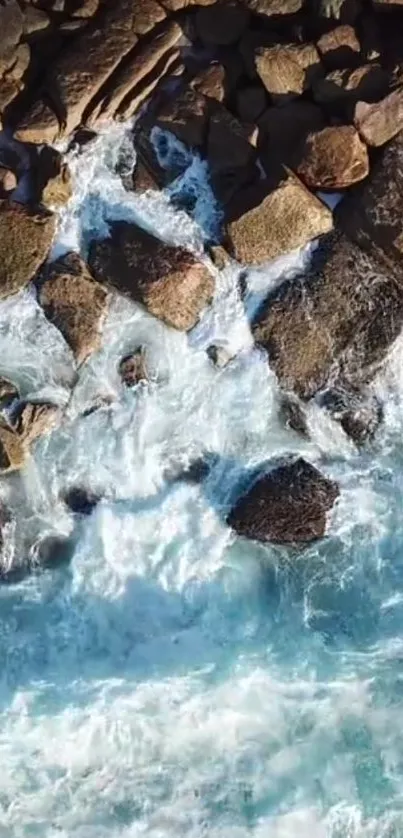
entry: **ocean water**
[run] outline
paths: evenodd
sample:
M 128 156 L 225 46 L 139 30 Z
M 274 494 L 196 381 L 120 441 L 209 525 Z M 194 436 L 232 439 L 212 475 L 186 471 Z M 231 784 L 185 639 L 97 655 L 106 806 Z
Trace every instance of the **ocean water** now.
M 403 838 L 403 544 L 402 495 L 403 341 L 398 341 L 373 388 L 386 401 L 385 422 L 374 442 L 359 453 L 335 423 L 317 407 L 309 408 L 310 441 L 304 441 L 280 424 L 276 381 L 263 354 L 252 346 L 249 317 L 270 286 L 309 264 L 310 249 L 258 270 L 246 271 L 246 299 L 241 299 L 239 279 L 245 272 L 235 263 L 218 274 L 215 300 L 191 335 L 175 333 L 126 300 L 112 299 L 99 352 L 78 371 L 61 336 L 44 318 L 31 290 L 0 304 L 0 372 L 16 380 L 24 394 L 49 397 L 67 406 L 63 424 L 52 436 L 38 442 L 24 474 L 2 481 L 0 495 L 18 514 L 17 524 L 8 525 L 3 563 L 13 568 L 41 534 L 74 534 L 72 563 L 33 574 L 0 588 L 0 838 L 335 838 Z M 195 157 L 170 195 L 193 194 L 193 221 L 160 193 L 128 194 L 117 171 L 134 163 L 126 126 L 112 128 L 80 154 L 69 154 L 75 182 L 74 198 L 61 214 L 54 255 L 71 248 L 86 251 L 90 237 L 106 235 L 110 218 L 133 218 L 165 239 L 201 252 L 204 238 L 219 222 L 203 163 Z M 300 552 L 260 546 L 235 537 L 225 524 L 225 513 L 242 470 L 288 452 L 299 452 L 340 483 L 341 496 L 329 520 L 327 538 Z M 146 345 L 152 381 L 132 392 L 124 391 L 117 372 L 118 359 L 140 343 Z M 78 482 L 102 493 L 103 500 L 90 517 L 77 525 L 59 500 L 62 489 Z M 206 483 L 197 486 L 167 479 L 205 451 L 219 456 Z M 204 350 L 214 341 L 225 345 L 237 356 L 224 370 L 214 369 Z M 100 398 L 108 401 L 100 410 L 84 415 Z

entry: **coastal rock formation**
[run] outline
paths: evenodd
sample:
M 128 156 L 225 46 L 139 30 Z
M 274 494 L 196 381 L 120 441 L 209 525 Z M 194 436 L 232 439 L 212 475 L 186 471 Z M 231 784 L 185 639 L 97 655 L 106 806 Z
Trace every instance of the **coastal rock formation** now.
M 399 87 L 382 100 L 372 105 L 361 101 L 356 104 L 354 115 L 354 123 L 362 138 L 369 146 L 376 147 L 384 145 L 403 129 L 403 89 Z
M 202 310 L 211 301 L 214 291 L 214 280 L 207 267 L 190 252 L 181 247 L 175 247 L 164 243 L 133 223 L 121 222 L 111 222 L 109 239 L 93 242 L 90 247 L 89 264 L 96 278 L 112 286 L 117 290 L 130 296 L 134 301 L 142 304 L 149 312 L 169 325 L 180 330 L 187 331 L 195 325 Z
M 145 351 L 143 347 L 139 347 L 132 353 L 122 358 L 119 364 L 119 373 L 124 385 L 130 388 L 133 387 L 142 382 L 147 382 L 149 378 L 147 368 Z
M 340 493 L 337 484 L 323 476 L 320 471 L 303 459 L 298 459 L 287 463 L 276 465 L 269 471 L 259 477 L 234 506 L 227 519 L 229 526 L 239 534 L 249 539 L 276 544 L 305 544 L 322 537 L 325 533 L 328 514 Z
M 271 47 L 257 49 L 255 56 L 256 70 L 269 94 L 274 102 L 284 103 L 299 96 L 311 87 L 316 78 L 322 74 L 322 67 L 319 55 L 314 45 L 310 44 L 296 45 L 290 44 L 285 46 L 279 45 Z
M 330 71 L 341 69 L 359 64 L 361 47 L 355 29 L 349 25 L 341 25 L 323 34 L 316 45 L 321 58 L 326 68 Z
M 0 298 L 4 298 L 21 290 L 32 280 L 48 255 L 53 239 L 55 228 L 55 218 L 52 214 L 41 209 L 37 209 L 18 203 L 2 199 L 0 205 Z
M 58 406 L 52 403 L 44 402 L 33 402 L 25 401 L 19 405 L 15 416 L 14 429 L 24 444 L 30 445 L 40 437 L 47 435 L 60 423 L 62 412 Z
M 83 363 L 100 346 L 101 328 L 107 309 L 107 291 L 91 275 L 85 262 L 76 253 L 69 253 L 51 264 L 45 274 L 45 280 L 39 289 L 39 302 L 44 310 L 46 316 L 61 333 L 73 352 L 78 364 Z
M 369 160 L 366 146 L 353 126 L 345 125 L 343 126 L 331 126 L 309 134 L 306 140 L 301 162 L 299 164 L 297 170 L 299 176 L 307 186 L 313 189 L 334 190 L 344 189 L 362 180 L 369 174 Z
M 0 474 L 5 474 L 19 470 L 24 466 L 28 457 L 28 446 L 22 438 L 10 428 L 4 426 L 0 426 Z

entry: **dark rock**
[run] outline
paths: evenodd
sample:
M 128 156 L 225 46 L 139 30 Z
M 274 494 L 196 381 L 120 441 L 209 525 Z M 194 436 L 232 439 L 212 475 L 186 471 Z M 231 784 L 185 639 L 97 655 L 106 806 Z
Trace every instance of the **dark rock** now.
M 67 164 L 63 162 L 63 157 L 56 149 L 45 145 L 38 154 L 34 162 L 32 169 L 34 184 L 35 201 L 40 202 L 49 209 L 54 208 L 58 208 L 66 204 L 72 196 L 72 190 L 71 175 Z
M 348 69 L 332 71 L 325 78 L 319 79 L 315 82 L 313 92 L 314 98 L 319 104 L 338 109 L 342 113 L 351 114 L 357 101 L 375 102 L 384 96 L 387 92 L 389 82 L 388 75 L 379 64 L 368 64 L 352 70 Z
M 326 19 L 331 19 L 339 21 L 344 24 L 354 24 L 358 17 L 362 9 L 362 0 L 311 0 L 315 14 Z
M 101 496 L 84 487 L 74 486 L 65 490 L 62 494 L 62 499 L 67 507 L 74 513 L 89 516 L 101 500 Z
M 89 263 L 96 277 L 112 285 L 118 290 L 129 295 L 133 300 L 142 304 L 152 314 L 174 328 L 186 331 L 194 326 L 203 308 L 211 301 L 214 290 L 214 281 L 206 266 L 184 248 L 167 245 L 136 225 L 124 222 L 112 222 L 110 230 L 110 238 L 92 243 L 89 255 Z
M 313 189 L 332 190 L 338 190 L 346 188 L 364 179 L 369 174 L 369 160 L 366 146 L 353 126 L 349 125 L 342 126 L 331 126 L 310 134 L 307 138 L 302 159 L 297 168 L 297 173 L 307 186 Z
M 332 214 L 327 207 L 308 191 L 304 185 L 291 172 L 287 172 L 280 183 L 275 187 L 263 181 L 253 188 L 239 193 L 236 201 L 228 208 L 228 248 L 230 253 L 238 261 L 244 264 L 261 264 L 305 245 L 313 239 L 331 230 L 333 225 Z
M 304 438 L 309 439 L 310 435 L 308 429 L 306 418 L 302 404 L 293 396 L 282 394 L 280 402 L 280 408 L 279 412 L 280 418 L 288 428 L 290 428 Z
M 221 369 L 228 365 L 234 356 L 225 346 L 216 344 L 211 344 L 206 351 L 208 357 L 211 361 L 216 367 Z
M 258 479 L 236 504 L 228 516 L 228 523 L 239 535 L 262 542 L 269 542 L 277 544 L 289 544 L 308 543 L 324 536 L 327 522 L 327 514 L 332 508 L 339 494 L 339 490 L 336 483 L 326 478 L 311 464 L 300 458 L 291 462 L 278 465 Z
M 321 36 L 317 43 L 317 48 L 323 62 L 327 69 L 331 71 L 348 67 L 355 67 L 360 61 L 360 45 L 355 31 L 353 27 L 348 25 L 341 25 Z
M 345 433 L 359 446 L 372 439 L 383 418 L 383 409 L 381 404 L 375 396 L 367 395 L 362 391 L 340 386 L 337 388 L 331 387 L 319 396 L 319 401 L 332 415 L 335 420 L 339 421 Z
M 376 147 L 384 145 L 403 129 L 403 88 L 400 88 L 390 93 L 388 96 L 379 102 L 372 105 L 361 101 L 356 104 L 354 115 L 354 123 L 364 141 L 370 146 Z
M 191 87 L 200 94 L 206 96 L 219 102 L 223 102 L 226 95 L 226 72 L 225 67 L 221 64 L 215 63 L 200 71 L 193 78 L 190 83 Z
M 249 142 L 250 130 L 237 120 L 224 106 L 215 103 L 211 108 L 208 131 L 206 156 L 209 164 L 210 176 L 214 193 L 220 202 L 227 203 L 243 185 L 258 178 L 258 171 L 256 167 L 257 149 Z
M 247 28 L 249 17 L 249 12 L 246 6 L 236 0 L 222 0 L 214 5 L 200 8 L 197 12 L 196 17 L 196 30 L 199 37 L 204 44 L 209 45 L 227 45 L 232 44 L 239 40 L 243 32 Z
M 257 84 L 247 86 L 240 88 L 237 93 L 236 100 L 236 110 L 239 117 L 242 121 L 253 123 L 259 119 L 267 107 L 267 97 L 264 88 Z
M 287 280 L 270 292 L 254 321 L 253 332 L 256 343 L 267 351 L 269 362 L 283 389 L 294 392 L 303 399 L 309 399 L 336 379 L 341 379 L 351 388 L 360 389 L 362 385 L 371 380 L 403 327 L 403 271 L 385 263 L 380 252 L 373 248 L 366 252 L 339 234 L 334 234 L 314 257 L 312 269 L 306 276 Z
M 255 56 L 256 70 L 262 81 L 264 86 L 272 98 L 273 102 L 283 104 L 297 98 L 310 88 L 315 80 L 323 74 L 320 58 L 315 46 L 311 44 L 289 44 L 257 49 Z
M 258 122 L 259 128 L 259 139 L 258 148 L 265 170 L 269 174 L 283 164 L 295 168 L 300 161 L 303 148 L 308 134 L 314 131 L 318 131 L 325 127 L 325 121 L 323 113 L 318 106 L 306 101 L 296 101 L 282 107 L 270 107 L 263 113 Z
M 152 174 L 144 165 L 141 161 L 138 161 L 132 176 L 132 187 L 134 191 L 138 191 L 140 192 L 150 190 L 159 190 L 159 184 Z
M 30 553 L 30 559 L 33 567 L 44 568 L 54 568 L 69 564 L 74 554 L 75 548 L 75 541 L 73 537 L 69 537 L 58 535 L 48 535 L 39 539 L 32 547 Z
M 137 85 L 131 89 L 119 108 L 115 117 L 121 121 L 129 120 L 139 111 L 151 96 L 156 98 L 161 90 L 166 86 L 168 92 L 170 89 L 169 85 L 173 78 L 185 72 L 185 66 L 180 56 L 181 54 L 179 46 L 165 51 L 153 70 Z
M 149 378 L 147 368 L 145 351 L 143 347 L 139 347 L 132 353 L 124 357 L 119 364 L 119 373 L 123 383 L 129 388 L 133 387 L 142 382 L 147 382 Z
M 164 130 L 171 132 L 181 142 L 189 148 L 202 148 L 206 139 L 209 114 L 209 102 L 206 97 L 188 87 L 178 95 L 169 99 L 159 111 L 155 124 Z
M 36 273 L 47 257 L 51 246 L 55 228 L 55 218 L 50 213 L 40 210 L 34 210 L 28 206 L 7 200 L 0 200 L 0 298 L 4 298 L 21 290 L 33 279 Z
M 101 327 L 107 311 L 107 292 L 91 275 L 85 262 L 76 253 L 70 253 L 51 264 L 46 273 L 46 280 L 42 285 L 39 292 L 39 302 L 46 316 L 61 333 L 73 352 L 78 363 L 82 363 L 100 347 Z

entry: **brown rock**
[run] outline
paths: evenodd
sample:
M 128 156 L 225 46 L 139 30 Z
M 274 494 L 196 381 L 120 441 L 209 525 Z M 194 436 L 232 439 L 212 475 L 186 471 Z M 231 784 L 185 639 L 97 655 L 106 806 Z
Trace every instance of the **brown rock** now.
M 208 131 L 206 156 L 209 163 L 210 174 L 213 190 L 217 198 L 226 204 L 244 184 L 252 181 L 258 174 L 256 167 L 256 150 L 249 140 L 249 129 L 244 127 L 225 107 L 217 103 L 211 110 Z
M 291 15 L 295 14 L 301 10 L 305 0 L 247 0 L 247 5 L 249 9 L 255 13 L 269 17 L 279 18 L 283 16 Z
M 369 174 L 369 159 L 366 145 L 362 142 L 358 133 L 351 125 L 327 127 L 318 132 L 311 133 L 307 138 L 303 157 L 298 167 L 297 172 L 306 185 L 312 189 L 337 190 L 346 188 L 362 180 Z
M 220 0 L 212 6 L 202 7 L 197 11 L 195 22 L 197 34 L 203 43 L 207 45 L 229 45 L 237 42 L 248 25 L 249 15 L 247 6 L 235 0 Z
M 273 189 L 270 184 L 263 182 L 239 195 L 236 201 L 228 210 L 228 248 L 236 260 L 245 264 L 261 264 L 305 245 L 313 239 L 331 230 L 333 225 L 331 211 L 307 190 L 300 180 L 290 172 L 286 172 L 281 182 Z
M 354 123 L 361 136 L 366 143 L 371 146 L 376 147 L 383 145 L 390 140 L 403 129 L 403 88 L 399 88 L 391 93 L 385 98 L 376 104 L 369 104 L 361 101 L 356 104 L 354 115 Z
M 0 426 L 0 473 L 4 474 L 21 469 L 25 465 L 28 455 L 28 449 L 24 441 L 14 431 L 3 426 Z
M 48 14 L 44 11 L 38 8 L 29 5 L 24 8 L 23 32 L 25 36 L 30 36 L 49 27 L 50 21 Z
M 260 118 L 258 122 L 259 128 L 259 155 L 268 174 L 277 169 L 280 163 L 295 168 L 299 163 L 306 139 L 309 133 L 322 129 L 325 125 L 324 115 L 320 108 L 310 102 L 302 101 L 295 101 L 285 106 L 268 108 Z
M 282 104 L 296 98 L 309 89 L 316 78 L 322 74 L 322 68 L 318 52 L 313 44 L 305 44 L 301 45 L 289 44 L 257 49 L 255 56 L 255 63 L 257 72 L 274 102 Z
M 279 544 L 290 544 L 307 543 L 324 536 L 327 522 L 327 514 L 332 508 L 340 492 L 336 483 L 326 478 L 313 466 L 301 458 L 276 465 L 271 470 L 259 477 L 238 501 L 228 516 L 228 523 L 238 534 L 254 540 Z
M 112 118 L 119 110 L 126 97 L 135 91 L 138 86 L 146 80 L 148 81 L 146 97 L 148 96 L 157 85 L 162 75 L 161 71 L 160 62 L 163 57 L 175 44 L 181 36 L 182 30 L 178 23 L 170 21 L 161 27 L 151 40 L 140 43 L 127 60 L 115 71 L 113 87 L 104 97 L 97 108 L 97 118 Z M 166 66 L 163 62 L 163 71 Z
M 61 333 L 73 352 L 78 364 L 83 363 L 100 346 L 101 328 L 107 309 L 107 294 L 104 288 L 92 278 L 84 261 L 76 254 L 70 253 L 54 262 L 49 266 L 46 279 L 39 292 L 39 301 L 44 310 L 46 316 Z
M 236 110 L 239 117 L 242 121 L 253 123 L 261 117 L 267 106 L 267 97 L 264 88 L 257 84 L 251 85 L 238 89 L 236 100 Z
M 334 234 L 326 245 L 315 254 L 311 271 L 304 277 L 287 280 L 270 293 L 255 319 L 252 330 L 256 343 L 267 351 L 269 362 L 283 389 L 294 392 L 303 399 L 308 399 L 337 378 L 357 389 L 372 378 L 403 326 L 403 272 L 386 263 L 375 247 L 366 252 L 339 234 Z
M 133 387 L 142 382 L 147 382 L 149 377 L 148 374 L 146 360 L 146 354 L 143 347 L 139 347 L 132 353 L 122 359 L 119 365 L 119 373 L 123 383 L 128 387 Z
M 0 165 L 0 196 L 4 197 L 5 193 L 12 192 L 15 188 L 17 184 L 17 179 L 15 173 L 9 169 L 8 169 Z
M 45 103 L 40 101 L 33 104 L 18 127 L 15 136 L 20 140 L 40 143 L 45 142 L 54 142 L 59 135 L 69 135 L 82 122 L 85 111 L 91 109 L 91 102 L 123 58 L 133 47 L 137 41 L 137 35 L 147 30 L 148 13 L 145 7 L 145 0 L 134 3 L 129 0 L 117 0 L 105 9 L 98 26 L 86 27 L 59 56 L 51 67 L 45 89 L 55 107 L 57 115 L 53 114 Z M 152 16 L 153 4 L 150 0 L 149 11 Z M 162 18 L 166 14 L 159 6 Z
M 20 406 L 15 419 L 15 431 L 23 442 L 29 446 L 40 437 L 50 434 L 60 422 L 62 414 L 60 407 L 51 403 L 22 402 Z
M 0 200 L 0 298 L 4 298 L 21 290 L 33 279 L 36 273 L 47 257 L 51 246 L 55 228 L 55 218 L 50 213 L 39 210 L 35 211 L 28 206 L 20 204 L 7 200 Z
M 340 206 L 338 214 L 340 224 L 347 234 L 363 247 L 367 248 L 374 244 L 382 250 L 387 256 L 400 265 L 403 257 L 403 135 L 399 134 L 385 148 L 380 158 L 373 167 L 369 178 L 363 185 L 356 188 L 346 200 L 346 206 Z
M 224 270 L 227 266 L 231 264 L 231 259 L 228 253 L 225 248 L 221 245 L 210 245 L 208 248 L 208 254 L 212 262 L 217 269 L 218 270 Z
M 341 25 L 321 36 L 317 43 L 317 48 L 323 62 L 330 71 L 340 69 L 358 66 L 360 59 L 360 45 L 355 31 L 353 27 L 348 25 Z
M 0 6 L 0 30 L 1 34 L 0 45 L 0 75 L 7 71 L 14 60 L 15 50 L 21 39 L 23 31 L 23 16 L 17 0 L 8 0 L 7 4 Z
M 328 74 L 325 78 L 316 80 L 313 91 L 314 99 L 320 104 L 347 109 L 352 109 L 359 100 L 374 102 L 384 96 L 387 91 L 389 82 L 387 73 L 377 64 L 367 64 L 353 70 L 337 70 Z
M 140 192 L 150 190 L 159 190 L 159 184 L 152 174 L 141 161 L 138 161 L 134 170 L 132 183 L 133 187 L 133 191 L 138 191 Z
M 305 412 L 302 403 L 293 396 L 282 394 L 279 407 L 279 417 L 286 426 L 288 428 L 292 429 L 302 437 L 308 439 L 310 438 Z
M 70 171 L 61 154 L 53 148 L 45 145 L 36 158 L 33 168 L 35 195 L 37 201 L 40 202 L 49 209 L 61 207 L 67 203 L 71 197 L 72 193 L 72 187 Z
M 354 24 L 362 9 L 362 4 L 361 0 L 314 0 L 315 14 L 320 17 L 337 20 L 344 24 Z
M 0 402 L 4 404 L 12 401 L 19 398 L 19 390 L 17 386 L 7 378 L 0 376 Z
M 206 140 L 209 111 L 209 104 L 205 97 L 190 88 L 186 88 L 181 94 L 170 98 L 158 112 L 158 117 L 155 123 L 162 129 L 170 132 L 188 147 L 193 148 L 202 148 Z
M 226 72 L 223 65 L 217 63 L 211 65 L 205 69 L 200 71 L 190 82 L 190 86 L 200 94 L 206 96 L 219 102 L 223 102 L 226 94 Z
M 73 17 L 83 18 L 87 19 L 88 18 L 94 17 L 98 10 L 100 4 L 100 0 L 80 0 L 78 7 L 73 11 Z
M 377 11 L 385 11 L 387 12 L 395 10 L 402 6 L 403 6 L 403 0 L 372 0 L 374 6 Z
M 133 300 L 142 304 L 149 312 L 169 325 L 180 330 L 187 331 L 195 325 L 202 310 L 211 300 L 214 292 L 214 280 L 205 265 L 189 252 L 182 248 L 165 244 L 134 224 L 123 222 L 112 222 L 110 238 L 103 241 L 93 242 L 90 248 L 89 263 L 96 277 L 114 286 L 118 291 L 128 294 Z
M 185 69 L 184 65 L 180 58 L 180 48 L 172 48 L 164 53 L 162 57 L 151 72 L 136 86 L 131 90 L 123 101 L 115 117 L 120 120 L 127 120 L 134 116 L 152 94 L 157 95 L 159 87 L 165 80 L 174 76 L 182 74 Z

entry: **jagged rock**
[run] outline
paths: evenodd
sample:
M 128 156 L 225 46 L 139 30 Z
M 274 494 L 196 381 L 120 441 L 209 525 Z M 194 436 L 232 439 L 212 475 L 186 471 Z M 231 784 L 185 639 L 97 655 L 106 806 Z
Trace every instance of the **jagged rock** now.
M 8 0 L 7 4 L 0 6 L 0 30 L 1 34 L 0 45 L 0 76 L 6 72 L 13 63 L 16 49 L 21 39 L 23 32 L 23 16 L 17 0 Z
M 337 484 L 323 476 L 320 471 L 302 458 L 298 458 L 292 462 L 276 465 L 271 470 L 259 477 L 234 506 L 228 517 L 228 523 L 239 535 L 262 542 L 271 542 L 277 544 L 289 544 L 308 543 L 324 536 L 326 530 L 327 516 L 339 495 L 339 490 Z
M 317 43 L 317 48 L 323 62 L 330 71 L 340 69 L 357 66 L 360 60 L 360 52 L 361 48 L 355 31 L 353 27 L 348 25 L 341 25 L 321 36 Z
M 28 456 L 28 450 L 27 446 L 20 436 L 12 430 L 0 425 L 0 474 L 4 474 L 21 469 L 26 463 Z
M 3 376 L 0 376 L 0 405 L 9 404 L 13 402 L 14 400 L 19 398 L 19 390 L 17 386 L 11 381 Z
M 118 291 L 128 294 L 134 301 L 142 304 L 152 314 L 174 328 L 186 331 L 194 326 L 203 308 L 211 301 L 214 291 L 214 280 L 206 266 L 184 248 L 167 245 L 135 224 L 124 222 L 112 222 L 110 229 L 110 238 L 91 243 L 89 255 L 89 264 L 97 278 L 115 287 Z
M 360 138 L 358 132 L 349 124 L 344 126 L 330 126 L 318 132 L 311 133 L 307 138 L 302 159 L 298 166 L 297 172 L 306 185 L 312 189 L 337 190 L 346 188 L 362 180 L 369 174 L 369 162 L 367 148 Z
M 24 12 L 23 28 L 24 36 L 31 36 L 37 32 L 42 31 L 50 26 L 50 19 L 48 15 L 44 10 L 29 5 L 25 7 Z
M 376 101 L 386 94 L 389 82 L 388 75 L 379 64 L 368 64 L 352 70 L 348 69 L 334 71 L 322 79 L 318 79 L 314 85 L 313 92 L 314 98 L 319 104 L 337 107 L 343 111 L 349 112 L 360 99 L 369 102 Z
M 150 40 L 140 43 L 126 61 L 115 73 L 113 87 L 100 102 L 95 111 L 96 119 L 111 118 L 117 114 L 125 99 L 134 93 L 139 86 L 146 87 L 146 97 L 150 94 L 165 73 L 166 65 L 163 61 L 161 66 L 161 60 L 177 42 L 181 36 L 182 30 L 179 24 L 173 21 L 167 21 Z M 139 102 L 144 101 L 141 95 Z M 176 58 L 178 53 L 174 53 Z M 139 91 L 143 94 L 143 90 Z
M 375 396 L 366 394 L 348 387 L 339 386 L 338 388 L 331 387 L 321 394 L 320 402 L 331 414 L 333 418 L 339 422 L 346 434 L 359 446 L 372 439 L 383 418 L 383 409 L 381 404 Z
M 301 181 L 290 172 L 286 172 L 281 182 L 274 188 L 263 181 L 252 188 L 239 193 L 233 205 L 228 208 L 228 245 L 229 251 L 237 261 L 246 264 L 260 264 L 303 246 L 313 239 L 331 230 L 333 225 L 332 214 L 327 207 L 308 191 Z
M 221 369 L 228 365 L 234 356 L 225 346 L 217 344 L 212 344 L 208 346 L 206 352 L 208 357 L 211 361 L 217 368 Z
M 124 357 L 119 364 L 119 373 L 123 383 L 128 387 L 133 387 L 142 382 L 147 382 L 149 378 L 146 361 L 146 355 L 143 347 L 139 347 L 132 353 Z
M 156 97 L 161 86 L 166 82 L 169 90 L 169 79 L 181 74 L 185 71 L 185 67 L 180 57 L 180 47 L 167 50 L 155 67 L 142 82 L 130 91 L 120 106 L 115 118 L 121 121 L 125 121 L 133 117 L 145 103 L 152 94 Z
M 220 102 L 224 101 L 226 93 L 226 72 L 225 67 L 221 64 L 216 63 L 209 66 L 194 76 L 190 83 L 190 87 L 197 91 L 198 93 Z
M 247 6 L 236 0 L 222 0 L 214 5 L 200 8 L 197 12 L 195 22 L 197 33 L 202 42 L 207 45 L 229 45 L 234 43 L 239 40 L 249 21 L 249 14 Z
M 14 172 L 0 165 L 0 197 L 4 197 L 6 193 L 12 192 L 15 188 L 17 184 L 17 180 L 16 176 Z
M 282 104 L 298 97 L 311 87 L 316 78 L 322 75 L 322 67 L 318 52 L 313 44 L 289 44 L 269 47 L 262 47 L 257 49 L 255 55 L 255 63 L 257 72 L 274 102 Z
M 72 195 L 72 187 L 70 171 L 67 164 L 63 162 L 63 158 L 61 154 L 53 148 L 49 146 L 44 146 L 37 156 L 32 167 L 34 184 L 35 198 L 49 209 L 58 208 L 62 206 L 68 202 Z
M 340 234 L 334 234 L 314 256 L 312 269 L 306 276 L 284 281 L 268 295 L 253 324 L 253 333 L 256 343 L 267 351 L 269 363 L 284 390 L 292 391 L 304 399 L 309 399 L 338 377 L 350 387 L 358 389 L 373 377 L 403 327 L 403 270 L 384 262 L 381 253 L 374 248 L 366 252 Z
M 30 63 L 31 51 L 28 43 L 21 43 L 16 49 L 14 54 L 12 63 L 6 74 L 6 79 L 11 81 L 20 82 L 20 89 L 23 85 L 21 81 L 29 66 Z
M 301 403 L 296 398 L 289 395 L 283 394 L 280 401 L 279 412 L 280 418 L 288 428 L 290 428 L 304 438 L 309 439 L 310 437 L 306 417 Z
M 73 17 L 84 18 L 89 18 L 94 17 L 98 10 L 100 4 L 100 0 L 80 0 L 78 7 L 73 11 Z
M 288 105 L 280 107 L 270 107 L 263 113 L 258 122 L 259 128 L 259 156 L 268 175 L 282 164 L 295 168 L 300 161 L 306 138 L 311 132 L 320 130 L 325 127 L 324 115 L 318 106 L 306 101 L 294 101 Z
M 346 199 L 346 205 L 339 208 L 338 215 L 340 224 L 348 236 L 365 248 L 370 248 L 373 243 L 398 265 L 401 264 L 403 252 L 403 136 L 401 132 L 387 145 L 374 165 L 366 182 L 355 189 Z
M 375 147 L 381 146 L 390 140 L 403 129 L 403 89 L 399 88 L 391 93 L 384 99 L 377 103 L 372 105 L 361 101 L 356 104 L 354 115 L 354 123 L 361 136 L 368 145 Z
M 40 143 L 46 142 L 50 143 L 55 142 L 59 135 L 69 135 L 83 121 L 84 113 L 91 110 L 91 103 L 111 74 L 122 60 L 137 42 L 137 33 L 147 25 L 141 23 L 143 6 L 130 0 L 117 0 L 105 9 L 97 27 L 86 27 L 60 54 L 51 67 L 45 85 L 45 92 L 54 104 L 55 114 L 44 101 L 39 100 L 31 106 L 18 126 L 14 136 L 21 141 Z M 162 18 L 166 15 L 160 6 Z
M 0 200 L 0 298 L 6 297 L 19 291 L 31 281 L 49 253 L 55 229 L 55 217 L 49 213 L 41 210 L 33 210 L 29 206 L 6 200 Z
M 204 96 L 190 88 L 186 89 L 175 97 L 171 97 L 158 112 L 158 117 L 155 124 L 164 130 L 171 132 L 181 142 L 190 148 L 202 148 L 206 140 L 209 112 L 209 102 Z
M 255 13 L 269 17 L 278 18 L 276 17 L 291 15 L 295 14 L 301 10 L 303 6 L 304 0 L 246 0 L 248 8 Z
M 75 514 L 81 514 L 86 516 L 90 515 L 101 500 L 101 496 L 84 487 L 78 486 L 73 486 L 66 490 L 62 494 L 62 499 L 67 507 Z
M 60 422 L 62 414 L 60 407 L 52 403 L 26 401 L 19 404 L 13 420 L 13 428 L 23 442 L 29 446 L 40 437 L 50 434 Z
M 208 128 L 206 156 L 208 161 L 211 181 L 214 193 L 223 203 L 227 203 L 244 184 L 252 182 L 259 177 L 256 161 L 257 154 L 256 149 L 249 140 L 249 129 L 241 123 L 223 106 L 215 102 L 210 111 L 210 116 Z
M 85 262 L 76 253 L 69 253 L 51 264 L 46 272 L 46 280 L 42 285 L 39 292 L 39 302 L 46 316 L 61 333 L 73 352 L 78 364 L 82 363 L 100 347 L 101 327 L 107 308 L 107 292 L 91 275 Z
M 254 84 L 239 89 L 236 98 L 236 110 L 239 117 L 242 121 L 253 123 L 257 121 L 261 117 L 267 106 L 267 97 L 264 89 L 261 85 Z
M 132 185 L 133 191 L 138 191 L 140 192 L 150 190 L 159 190 L 159 184 L 152 174 L 140 160 L 136 164 L 132 179 Z

